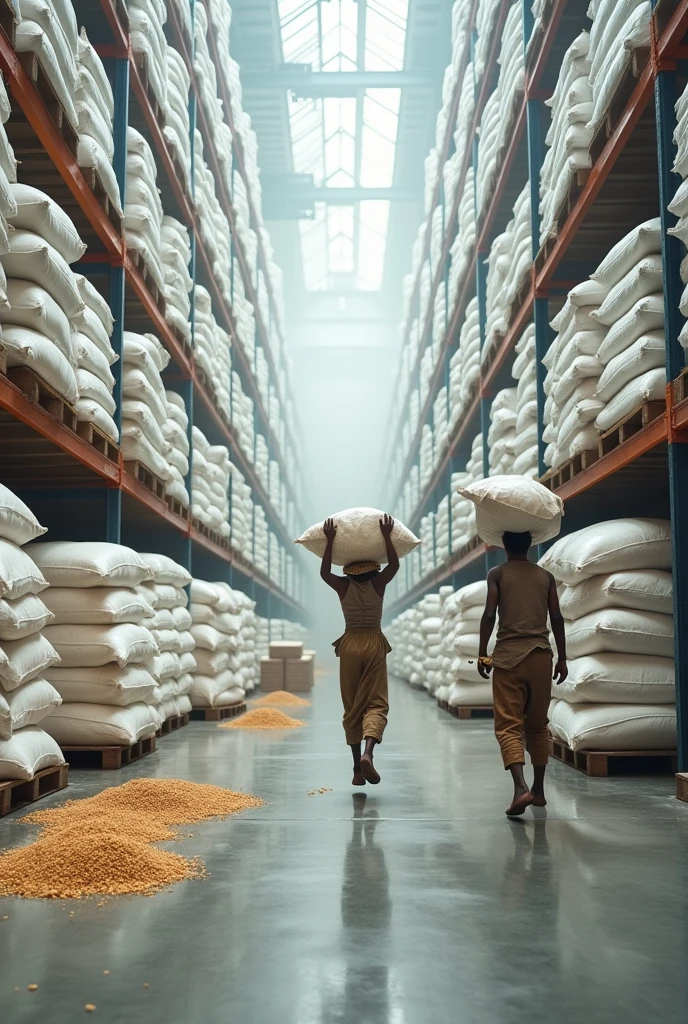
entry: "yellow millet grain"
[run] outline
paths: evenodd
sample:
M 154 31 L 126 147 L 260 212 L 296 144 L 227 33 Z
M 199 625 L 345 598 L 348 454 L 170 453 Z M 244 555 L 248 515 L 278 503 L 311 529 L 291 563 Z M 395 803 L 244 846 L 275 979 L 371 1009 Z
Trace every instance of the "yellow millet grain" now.
M 254 706 L 278 706 L 306 707 L 311 705 L 310 701 L 287 691 L 281 690 L 266 694 L 259 698 L 254 702 Z
M 167 833 L 161 839 L 176 837 L 164 826 L 190 824 L 216 817 L 226 817 L 264 804 L 260 798 L 212 785 L 201 784 L 175 779 L 141 779 L 132 780 L 122 785 L 109 788 L 91 798 L 69 801 L 57 808 L 37 811 L 24 817 L 22 822 L 45 825 L 49 829 L 55 821 L 60 828 L 66 822 L 102 817 L 107 821 L 121 821 L 126 835 L 129 828 L 136 829 L 131 817 L 138 816 L 141 820 L 139 835 L 144 839 L 144 830 L 156 828 Z M 147 841 L 162 841 L 152 838 Z
M 236 719 L 220 724 L 219 728 L 232 729 L 261 730 L 270 730 L 289 729 L 301 727 L 304 723 L 288 716 L 277 709 L 265 708 L 255 708 Z

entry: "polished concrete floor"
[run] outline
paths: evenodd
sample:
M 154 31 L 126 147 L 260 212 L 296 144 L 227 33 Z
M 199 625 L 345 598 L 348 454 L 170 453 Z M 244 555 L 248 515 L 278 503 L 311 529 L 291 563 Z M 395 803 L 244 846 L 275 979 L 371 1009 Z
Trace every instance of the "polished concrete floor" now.
M 549 807 L 512 823 L 502 813 L 509 793 L 488 721 L 458 722 L 400 682 L 392 684 L 390 728 L 378 759 L 383 785 L 352 793 L 347 749 L 343 745 L 336 683 L 324 678 L 316 686 L 306 728 L 279 734 L 232 732 L 197 722 L 162 742 L 158 753 L 118 773 L 74 772 L 67 795 L 74 798 L 140 775 L 207 781 L 260 794 L 268 805 L 232 820 L 202 824 L 177 849 L 202 856 L 211 875 L 151 898 L 45 902 L 0 899 L 0 984 L 0 1020 L 5 1024 L 67 1024 L 83 1017 L 85 1003 L 96 1004 L 95 1017 L 109 1024 L 130 1024 L 140 1018 L 152 1024 L 450 1024 L 684 1024 L 688 1018 L 688 807 L 675 801 L 671 778 L 591 780 L 555 764 L 550 771 Z M 28 833 L 11 817 L 0 820 L 0 848 L 21 843 Z

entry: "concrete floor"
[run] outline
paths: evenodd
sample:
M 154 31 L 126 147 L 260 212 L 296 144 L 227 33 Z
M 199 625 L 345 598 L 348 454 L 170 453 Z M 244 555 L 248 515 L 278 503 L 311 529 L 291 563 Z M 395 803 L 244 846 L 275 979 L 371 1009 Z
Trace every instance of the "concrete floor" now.
M 488 721 L 458 722 L 402 683 L 393 683 L 391 725 L 378 759 L 383 785 L 352 793 L 347 749 L 343 745 L 336 683 L 328 679 L 317 683 L 313 708 L 302 713 L 310 727 L 284 734 L 229 732 L 198 722 L 162 741 L 158 753 L 118 773 L 74 772 L 67 794 L 44 801 L 43 807 L 143 775 L 206 781 L 254 792 L 269 801 L 264 808 L 227 821 L 204 823 L 176 849 L 201 856 L 211 873 L 206 881 L 185 883 L 153 898 L 50 902 L 0 900 L 0 980 L 0 1020 L 5 1024 L 67 1024 L 84 1016 L 85 1003 L 97 1004 L 95 1017 L 109 1024 L 132 1024 L 142 1013 L 150 1024 L 449 1024 L 650 1024 L 684 1024 L 688 1017 L 688 806 L 675 802 L 671 778 L 592 780 L 555 764 L 550 771 L 549 808 L 511 823 L 503 815 L 509 791 Z M 21 843 L 28 834 L 12 817 L 0 820 L 0 849 Z M 333 791 L 308 797 L 319 786 Z

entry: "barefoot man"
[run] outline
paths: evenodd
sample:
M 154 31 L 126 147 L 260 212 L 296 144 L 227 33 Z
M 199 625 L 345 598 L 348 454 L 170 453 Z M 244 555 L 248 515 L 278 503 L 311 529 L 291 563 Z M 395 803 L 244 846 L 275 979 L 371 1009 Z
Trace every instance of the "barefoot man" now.
M 334 643 L 335 653 L 340 659 L 340 687 L 344 710 L 343 723 L 347 743 L 352 749 L 354 769 L 353 785 L 379 784 L 380 777 L 373 763 L 373 749 L 381 741 L 387 723 L 388 695 L 386 658 L 391 649 L 381 630 L 383 602 L 386 587 L 399 571 L 399 559 L 392 541 L 393 519 L 385 514 L 379 525 L 385 544 L 388 564 L 384 570 L 375 562 L 352 563 L 344 567 L 345 577 L 340 577 L 332 573 L 332 556 L 337 527 L 331 518 L 324 523 L 324 532 L 327 543 L 321 566 L 321 579 L 336 591 L 340 599 L 345 620 L 345 633 Z M 366 748 L 361 754 L 361 743 L 364 739 Z
M 554 577 L 527 557 L 532 542 L 530 533 L 505 533 L 502 538 L 508 561 L 489 572 L 486 606 L 481 620 L 478 671 L 485 680 L 494 667 L 493 684 L 494 725 L 505 768 L 510 770 L 514 783 L 514 797 L 506 812 L 507 816 L 519 816 L 530 805 L 545 806 L 544 779 L 549 754 L 548 711 L 551 694 L 552 657 L 547 620 L 548 616 L 556 643 L 558 659 L 553 673 L 558 685 L 567 677 L 564 622 L 560 609 Z M 534 773 L 534 784 L 529 788 L 524 779 L 524 734 L 526 749 L 530 755 Z M 497 641 L 492 657 L 488 657 L 488 645 L 499 614 Z

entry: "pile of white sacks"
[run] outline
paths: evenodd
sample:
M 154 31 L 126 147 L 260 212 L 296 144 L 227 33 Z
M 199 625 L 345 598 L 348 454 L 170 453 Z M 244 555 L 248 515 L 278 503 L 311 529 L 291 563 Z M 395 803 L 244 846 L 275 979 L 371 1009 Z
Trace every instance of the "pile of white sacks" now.
M 185 568 L 166 556 L 155 553 L 142 553 L 141 557 L 151 573 L 151 580 L 141 584 L 140 589 L 148 599 L 153 611 L 152 616 L 141 621 L 141 625 L 149 629 L 158 646 L 158 654 L 151 660 L 150 671 L 157 684 L 153 695 L 155 706 L 162 720 L 186 714 L 191 710 L 190 692 L 196 667 L 195 641 L 191 632 L 192 618 L 188 608 L 188 588 L 191 582 L 191 575 Z
M 555 470 L 583 450 L 597 448 L 599 436 L 645 402 L 663 400 L 665 392 L 665 352 L 661 226 L 658 218 L 640 225 L 623 238 L 608 254 L 590 279 L 571 290 L 563 308 L 551 323 L 558 333 L 543 361 L 548 371 L 545 381 L 545 462 Z
M 193 288 L 193 282 L 189 272 L 192 252 L 189 233 L 185 225 L 174 218 L 164 215 L 161 224 L 161 253 L 164 273 L 165 319 L 178 337 L 188 344 L 191 344 L 191 328 L 190 317 L 191 307 L 190 294 Z M 197 293 L 201 286 L 196 286 Z
M 45 675 L 62 697 L 62 704 L 54 711 L 46 730 L 61 745 L 127 745 L 154 734 L 162 721 L 157 709 L 155 663 L 160 650 L 153 634 L 144 622 L 152 622 L 155 613 L 142 584 L 151 578 L 151 571 L 141 555 L 122 545 L 94 542 L 66 542 L 37 542 L 29 550 L 50 586 L 43 599 L 55 617 L 44 633 L 60 656 L 60 664 L 48 669 Z
M 597 524 L 557 540 L 540 562 L 555 577 L 559 586 L 561 609 L 565 618 L 569 674 L 562 686 L 553 685 L 553 701 L 549 712 L 551 732 L 574 750 L 673 750 L 676 745 L 671 535 L 669 522 L 662 520 L 622 519 Z
M 163 433 L 169 417 L 167 397 L 161 376 L 170 359 L 170 355 L 153 334 L 143 335 L 125 331 L 123 337 L 122 412 L 122 451 L 124 460 L 128 462 L 139 462 L 167 486 L 172 476 L 168 459 L 171 448 Z
M 130 24 L 130 35 L 132 50 L 140 62 L 145 65 L 149 84 L 161 107 L 165 110 L 167 101 L 168 77 L 166 56 L 168 47 L 163 27 L 167 20 L 167 9 L 163 0 L 127 0 L 127 8 Z
M 0 483 L 0 780 L 32 779 L 38 771 L 65 763 L 60 749 L 44 728 L 46 718 L 58 708 L 61 702 L 60 694 L 46 678 L 47 671 L 59 662 L 59 655 L 42 632 L 53 620 L 53 615 L 41 596 L 49 585 L 23 545 L 46 533 L 26 505 Z
M 112 165 L 114 150 L 113 130 L 114 100 L 111 84 L 100 58 L 89 42 L 83 26 L 77 42 L 77 69 L 78 81 L 75 93 L 75 109 L 78 120 L 78 139 L 77 162 L 81 169 L 94 168 L 114 208 L 121 212 L 122 202 L 119 187 Z M 69 11 L 73 10 L 70 4 L 51 6 L 53 17 L 52 24 L 61 19 L 65 11 L 70 18 Z
M 686 88 L 678 100 L 675 107 L 677 123 L 673 138 L 677 148 L 676 158 L 673 169 L 683 180 L 667 208 L 678 218 L 678 223 L 668 232 L 679 238 L 688 249 L 688 89 Z M 688 266 L 684 259 L 680 268 L 681 278 L 686 287 L 680 300 L 680 308 L 682 315 L 688 317 Z M 684 327 L 679 337 L 680 342 L 684 349 L 688 348 L 688 328 Z
M 174 48 L 168 45 L 165 53 L 166 89 L 164 136 L 165 140 L 176 157 L 184 175 L 184 184 L 187 195 L 191 195 L 191 141 L 189 107 L 190 78 L 183 58 Z
M 251 490 L 241 472 L 234 465 L 232 473 L 231 529 L 230 534 L 232 547 L 248 560 L 252 560 L 253 538 L 253 511 L 254 505 L 251 495 Z
M 231 338 L 218 324 L 213 313 L 211 296 L 204 286 L 196 284 L 194 291 L 194 309 L 195 313 L 194 334 L 194 354 L 196 362 L 206 375 L 208 385 L 214 396 L 217 407 L 223 412 L 227 421 L 231 420 L 231 403 L 229 386 L 231 374 Z
M 481 354 L 483 364 L 509 330 L 511 309 L 532 265 L 532 245 L 530 211 L 530 186 L 528 182 L 514 204 L 514 215 L 503 233 L 497 236 L 491 246 L 486 289 L 486 317 L 485 340 Z
M 515 435 L 513 441 L 514 462 L 512 468 L 513 473 L 533 478 L 537 478 L 539 469 L 538 454 L 537 371 L 534 324 L 530 324 L 526 328 L 515 346 L 516 357 L 511 374 L 518 382 L 516 390 L 516 412 Z
M 619 85 L 631 63 L 633 50 L 650 47 L 652 3 L 647 0 L 592 0 L 587 14 L 592 20 L 588 53 L 588 59 L 590 63 L 589 79 L 592 90 L 593 110 L 589 124 L 593 131 L 599 126 Z
M 443 598 L 440 630 L 441 662 L 441 682 L 435 693 L 437 698 L 457 707 L 468 706 L 492 706 L 491 683 L 482 679 L 477 672 L 480 620 L 483 613 L 487 594 L 487 585 L 484 580 L 454 591 L 450 588 L 442 588 L 440 594 Z M 494 648 L 494 635 L 489 650 Z
M 188 417 L 183 397 L 175 392 L 166 389 L 165 398 L 167 418 L 162 428 L 163 437 L 168 446 L 166 453 L 169 471 L 169 476 L 166 482 L 166 495 L 180 501 L 184 507 L 189 507 L 190 499 L 186 484 L 189 474 L 189 462 L 190 450 Z
M 220 445 L 211 445 L 198 427 L 193 426 L 192 431 L 193 454 L 192 463 L 192 509 L 193 517 L 224 538 L 230 535 L 229 519 L 229 480 L 232 469 L 227 448 Z
M 225 707 L 243 702 L 246 691 L 253 689 L 256 683 L 256 642 L 257 630 L 254 603 L 242 592 L 232 590 L 227 584 L 220 582 L 215 583 L 194 579 L 191 584 L 191 601 L 190 610 L 193 622 L 191 629 L 196 645 L 194 654 L 197 664 L 190 692 L 191 701 L 194 708 Z
M 491 425 L 488 434 L 489 456 L 489 476 L 512 474 L 513 470 L 514 458 L 514 443 L 516 434 L 517 406 L 517 392 L 515 388 L 502 389 L 494 396 L 490 411 L 490 419 Z
M 428 679 L 429 673 L 433 673 L 433 681 L 439 669 L 440 643 L 439 636 L 441 601 L 439 594 L 430 594 L 395 619 L 386 631 L 392 650 L 389 660 L 391 672 L 406 681 L 415 688 L 431 689 Z
M 162 234 L 163 208 L 157 186 L 157 168 L 154 155 L 148 142 L 135 128 L 128 126 L 127 133 L 126 189 L 124 205 L 124 223 L 127 248 L 140 255 L 161 295 L 165 293 L 165 275 L 162 259 Z

